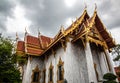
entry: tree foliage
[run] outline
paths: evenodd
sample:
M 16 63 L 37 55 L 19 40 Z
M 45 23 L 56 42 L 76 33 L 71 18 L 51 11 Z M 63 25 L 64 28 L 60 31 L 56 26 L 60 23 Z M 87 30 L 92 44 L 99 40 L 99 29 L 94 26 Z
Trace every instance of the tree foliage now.
M 114 80 L 118 77 L 116 76 L 112 73 L 107 73 L 102 77 L 105 79 L 111 81 L 112 80 Z
M 13 54 L 13 45 L 12 40 L 11 40 L 7 38 L 0 37 L 0 83 L 20 83 L 21 79 L 20 81 L 20 73 L 17 67 L 16 68 L 15 58 Z
M 118 83 L 114 80 L 116 80 L 117 76 L 112 73 L 106 73 L 105 75 L 104 73 L 103 79 L 104 79 L 106 80 L 102 83 Z
M 117 44 L 116 47 L 113 48 L 112 55 L 115 56 L 117 56 L 112 60 L 115 61 L 119 61 L 120 59 L 120 44 Z

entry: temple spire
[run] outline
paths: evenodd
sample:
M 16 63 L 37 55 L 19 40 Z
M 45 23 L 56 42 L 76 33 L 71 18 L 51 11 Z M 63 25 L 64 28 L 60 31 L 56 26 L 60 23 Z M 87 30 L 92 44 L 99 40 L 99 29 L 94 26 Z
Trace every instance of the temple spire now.
M 87 5 L 88 4 L 84 3 L 85 4 L 85 8 L 83 9 L 87 10 Z
M 27 31 L 26 26 L 25 28 L 25 34 L 26 36 L 28 32 Z
M 61 25 L 61 27 L 60 31 L 64 34 L 65 31 L 63 25 Z
M 97 13 L 97 6 L 95 2 L 95 8 L 94 13 L 91 20 L 90 27 L 92 27 L 94 23 Z
M 42 35 L 41 34 L 39 28 L 38 29 L 38 36 Z
M 95 12 L 97 12 L 97 4 L 95 2 Z
M 16 42 L 19 38 L 17 32 L 16 33 Z

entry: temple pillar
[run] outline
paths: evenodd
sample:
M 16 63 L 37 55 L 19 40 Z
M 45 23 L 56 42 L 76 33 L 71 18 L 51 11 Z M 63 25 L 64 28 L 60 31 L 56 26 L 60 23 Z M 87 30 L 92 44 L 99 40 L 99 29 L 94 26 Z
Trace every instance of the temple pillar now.
M 31 77 L 31 73 L 30 75 L 31 69 L 30 57 L 28 57 L 28 59 L 25 72 L 24 71 L 24 76 L 22 82 L 23 83 L 30 83 L 31 79 L 30 81 Z
M 88 41 L 86 44 L 85 50 L 86 60 L 87 64 L 88 74 L 89 83 L 97 83 L 96 75 L 95 72 L 93 59 L 90 47 L 90 43 Z
M 100 52 L 99 55 L 100 64 L 102 72 L 103 75 L 108 72 L 109 72 L 109 68 L 106 57 L 104 52 Z
M 108 60 L 108 63 L 110 71 L 111 72 L 115 74 L 115 72 L 112 61 L 109 54 L 108 50 L 105 50 L 106 59 Z

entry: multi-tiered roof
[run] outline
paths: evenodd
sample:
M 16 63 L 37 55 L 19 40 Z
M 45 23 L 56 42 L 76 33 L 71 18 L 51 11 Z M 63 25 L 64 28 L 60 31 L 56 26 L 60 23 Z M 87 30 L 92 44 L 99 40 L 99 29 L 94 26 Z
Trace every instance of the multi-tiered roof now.
M 71 24 L 65 31 L 63 27 L 61 27 L 61 28 L 57 35 L 53 38 L 48 37 L 41 35 L 40 35 L 37 37 L 32 36 L 28 34 L 25 35 L 24 41 L 17 41 L 17 47 L 16 51 L 18 55 L 23 55 L 25 56 L 26 54 L 30 55 L 39 56 L 44 55 L 47 51 L 52 49 L 55 45 L 63 41 L 67 41 L 64 39 L 69 36 L 70 37 L 72 38 L 72 42 L 75 42 L 80 39 L 80 41 L 81 39 L 85 47 L 86 42 L 94 42 L 94 43 L 103 47 L 106 49 L 110 49 L 115 46 L 115 42 L 111 36 L 107 31 L 105 27 L 101 21 L 97 13 L 96 8 L 92 17 L 89 16 L 86 9 L 85 9 L 83 13 L 80 17 L 76 19 L 76 21 Z

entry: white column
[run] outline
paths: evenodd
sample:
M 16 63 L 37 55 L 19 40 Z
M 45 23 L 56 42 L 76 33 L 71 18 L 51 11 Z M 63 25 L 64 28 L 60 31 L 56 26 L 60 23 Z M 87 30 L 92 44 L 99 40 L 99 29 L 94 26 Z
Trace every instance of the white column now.
M 88 71 L 88 75 L 89 83 L 97 83 L 97 81 L 95 72 L 93 60 L 91 51 L 89 42 L 86 43 L 85 52 L 86 58 Z
M 103 75 L 108 72 L 109 72 L 109 68 L 108 65 L 105 55 L 104 51 L 103 53 L 102 51 L 99 55 L 100 64 Z
M 110 57 L 110 55 L 108 51 L 109 50 L 105 50 L 105 54 L 107 59 L 109 63 L 108 63 L 110 67 L 110 72 L 114 73 L 115 75 L 115 72 L 112 61 Z
M 28 57 L 28 60 L 25 72 L 24 71 L 25 74 L 23 80 L 23 82 L 21 83 L 30 83 L 31 81 L 31 75 L 30 74 L 31 70 L 30 57 Z

